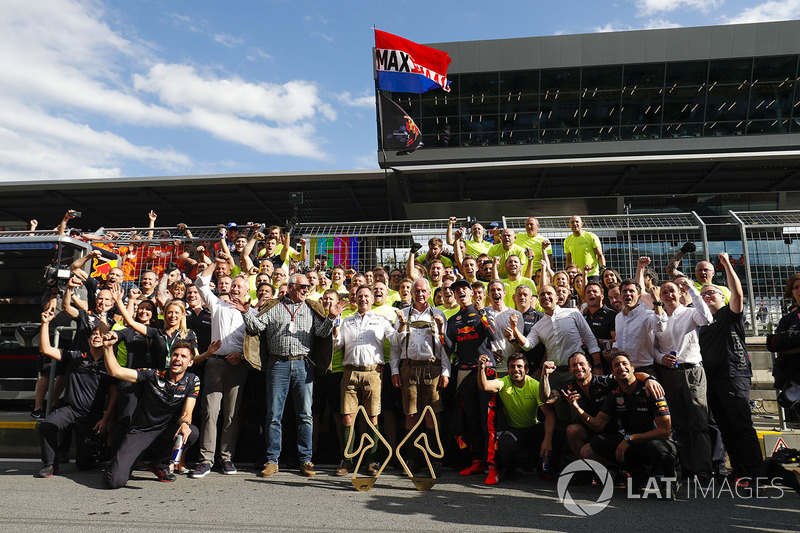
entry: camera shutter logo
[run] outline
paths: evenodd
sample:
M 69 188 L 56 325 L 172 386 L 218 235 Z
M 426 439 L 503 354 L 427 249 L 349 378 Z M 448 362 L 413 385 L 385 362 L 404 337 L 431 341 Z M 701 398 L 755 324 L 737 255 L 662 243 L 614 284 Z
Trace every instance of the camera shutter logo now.
M 557 484 L 557 492 L 560 500 L 569 511 L 578 516 L 592 516 L 602 511 L 608 504 L 613 494 L 614 486 L 612 478 L 606 468 L 598 462 L 591 460 L 578 460 L 571 463 L 562 471 Z M 602 491 L 597 501 L 575 501 L 567 489 L 574 474 L 579 472 L 586 472 L 593 473 L 599 479 L 602 486 Z

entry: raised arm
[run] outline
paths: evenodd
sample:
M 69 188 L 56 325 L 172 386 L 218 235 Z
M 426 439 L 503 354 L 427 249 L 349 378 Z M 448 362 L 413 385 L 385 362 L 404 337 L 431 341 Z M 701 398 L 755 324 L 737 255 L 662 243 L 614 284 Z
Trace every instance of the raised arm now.
M 79 310 L 73 306 L 73 290 L 81 285 L 80 281 L 76 278 L 72 277 L 68 281 L 62 302 L 62 310 L 67 313 L 67 315 L 74 319 L 78 318 L 79 314 Z
M 457 220 L 457 217 L 449 217 L 447 229 L 446 234 L 446 243 L 452 246 L 454 243 L 454 239 L 453 232 L 454 226 Z
M 147 240 L 152 240 L 154 235 L 154 228 L 155 222 L 157 218 L 157 214 L 152 210 L 148 214 L 149 223 L 148 227 L 149 229 L 147 235 Z
M 644 273 L 647 266 L 651 264 L 651 258 L 646 256 L 640 256 L 637 262 L 637 267 L 635 276 L 635 280 L 644 290 L 645 284 L 645 280 Z M 640 298 L 648 307 L 653 308 L 654 301 L 651 295 L 644 291 L 640 296 Z
M 50 338 L 49 325 L 56 314 L 52 308 L 48 307 L 41 315 L 41 322 L 39 347 L 40 353 L 49 357 L 57 361 L 61 361 L 61 350 L 52 346 Z
M 147 335 L 147 326 L 135 320 L 134 319 L 129 309 L 124 305 L 122 300 L 123 292 L 121 288 L 117 285 L 112 285 L 109 289 L 112 295 L 112 297 L 116 305 L 126 324 L 137 332 L 143 335 Z
M 723 253 L 718 254 L 718 258 L 725 272 L 726 280 L 728 287 L 731 292 L 731 296 L 729 304 L 731 311 L 738 314 L 742 312 L 743 308 L 743 290 L 741 282 L 732 265 L 728 254 L 723 252 Z
M 258 241 L 262 240 L 266 237 L 260 232 L 262 225 L 258 225 L 256 229 L 248 240 L 241 254 L 241 258 L 240 262 L 244 272 L 249 272 L 254 266 L 252 262 L 251 255 Z
M 542 370 L 540 374 L 540 378 L 539 397 L 540 401 L 546 404 L 554 403 L 558 398 L 558 391 L 552 390 L 549 381 L 549 375 L 557 369 L 554 361 L 543 361 Z
M 112 331 L 103 335 L 103 340 L 104 358 L 106 369 L 109 375 L 120 380 L 132 383 L 136 383 L 138 376 L 137 370 L 121 367 L 118 362 L 114 353 L 114 346 L 118 339 L 117 334 Z
M 477 373 L 478 385 L 479 389 L 491 393 L 496 393 L 502 391 L 502 381 L 495 379 L 491 380 L 487 379 L 485 370 L 489 362 L 489 357 L 486 355 L 481 355 L 479 361 L 479 368 Z

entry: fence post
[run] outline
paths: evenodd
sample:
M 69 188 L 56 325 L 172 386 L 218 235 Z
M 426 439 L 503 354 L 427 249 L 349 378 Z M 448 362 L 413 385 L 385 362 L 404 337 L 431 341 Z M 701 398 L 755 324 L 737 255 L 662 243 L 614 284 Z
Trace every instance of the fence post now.
M 748 297 L 750 301 L 750 313 L 754 336 L 758 336 L 758 324 L 756 319 L 755 300 L 753 286 L 753 281 L 751 269 L 745 223 L 734 212 L 729 210 L 729 215 L 736 221 L 740 228 L 741 238 L 743 249 L 743 254 L 745 265 L 745 270 L 747 277 L 747 281 Z
M 700 226 L 702 239 L 704 259 L 705 261 L 709 261 L 709 249 L 707 233 L 707 228 L 705 223 L 698 214 L 694 211 L 690 212 L 696 220 Z

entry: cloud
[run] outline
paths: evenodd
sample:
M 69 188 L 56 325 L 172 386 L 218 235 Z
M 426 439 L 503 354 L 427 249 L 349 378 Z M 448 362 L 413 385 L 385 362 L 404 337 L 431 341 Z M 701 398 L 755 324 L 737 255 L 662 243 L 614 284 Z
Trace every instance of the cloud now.
M 157 173 L 188 172 L 209 163 L 196 161 L 172 147 L 148 146 L 127 137 L 164 138 L 163 128 L 195 130 L 224 141 L 265 153 L 325 159 L 315 127 L 319 120 L 336 120 L 336 111 L 320 97 L 320 91 L 314 81 L 294 80 L 279 84 L 250 81 L 206 67 L 166 62 L 157 56 L 153 48 L 133 34 L 111 26 L 100 3 L 93 0 L 3 0 L 0 9 L 0 181 L 39 178 L 125 175 L 125 167 L 150 166 Z M 222 44 L 236 45 L 236 38 L 206 31 L 200 23 L 184 15 L 172 14 L 173 24 L 216 37 Z M 269 54 L 255 48 L 255 58 L 270 58 Z
M 272 60 L 273 56 L 269 54 L 260 48 L 256 47 L 253 47 L 250 53 L 246 56 L 249 61 L 257 62 L 263 60 Z
M 664 19 L 649 19 L 645 24 L 643 29 L 655 29 L 674 28 L 681 27 L 681 25 Z
M 195 18 L 179 13 L 170 13 L 169 16 L 175 27 L 210 37 L 213 41 L 229 48 L 233 48 L 244 43 L 243 39 L 229 34 L 215 32 L 209 22 L 201 18 Z
M 319 96 L 317 87 L 314 83 L 298 80 L 279 85 L 264 83 L 258 84 L 244 81 L 238 78 L 219 78 L 211 73 L 199 74 L 193 66 L 160 63 L 153 66 L 146 75 L 135 74 L 133 78 L 135 89 L 156 94 L 162 103 L 174 109 L 189 109 L 200 108 L 221 113 L 230 113 L 242 117 L 263 119 L 285 124 L 312 118 L 323 104 Z
M 635 4 L 639 11 L 639 16 L 650 16 L 657 13 L 666 12 L 670 12 L 685 8 L 697 10 L 703 13 L 707 13 L 722 6 L 725 0 L 636 0 Z
M 367 155 L 355 157 L 353 161 L 353 169 L 375 169 L 379 168 L 377 154 L 373 152 Z
M 786 20 L 790 20 L 800 18 L 800 0 L 785 0 L 783 1 L 770 1 L 744 10 L 732 17 L 723 17 L 723 21 L 730 24 L 739 23 L 747 23 Z
M 346 91 L 335 96 L 338 101 L 345 105 L 354 107 L 375 108 L 376 102 L 374 93 L 366 91 L 359 96 L 355 96 Z

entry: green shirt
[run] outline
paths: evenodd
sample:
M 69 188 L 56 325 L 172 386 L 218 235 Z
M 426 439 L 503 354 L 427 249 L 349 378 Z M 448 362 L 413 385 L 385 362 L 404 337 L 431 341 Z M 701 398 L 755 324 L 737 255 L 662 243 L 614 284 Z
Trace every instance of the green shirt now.
M 519 285 L 526 285 L 531 288 L 533 296 L 538 296 L 538 291 L 532 279 L 524 277 L 520 277 L 515 282 L 508 279 L 502 279 L 505 289 L 506 294 L 504 299 L 506 307 L 515 308 L 515 304 L 513 300 L 514 293 Z
M 508 274 L 505 265 L 507 258 L 514 254 L 520 258 L 521 266 L 523 273 L 526 266 L 527 258 L 525 254 L 525 249 L 518 245 L 512 244 L 508 250 L 504 250 L 502 243 L 498 243 L 491 247 L 488 254 L 491 258 L 500 257 L 500 262 L 498 266 L 498 275 L 502 278 L 507 278 Z
M 525 376 L 525 382 L 523 387 L 518 387 L 512 383 L 510 376 L 505 376 L 499 379 L 503 386 L 498 395 L 505 409 L 509 426 L 513 428 L 526 428 L 531 427 L 537 424 L 537 414 L 538 406 L 543 404 L 539 398 L 539 382 L 530 376 Z
M 576 265 L 582 273 L 585 265 L 593 265 L 594 268 L 588 273 L 588 276 L 599 275 L 599 267 L 596 249 L 601 249 L 601 244 L 598 237 L 593 233 L 584 231 L 580 236 L 570 235 L 566 238 L 563 245 L 565 253 L 571 254 L 572 263 Z
M 538 234 L 534 237 L 527 236 L 527 232 L 524 232 L 516 234 L 515 244 L 524 248 L 531 248 L 534 254 L 532 261 L 534 262 L 533 271 L 540 269 L 540 262 L 543 258 L 542 251 L 542 241 L 546 239 Z M 547 254 L 552 255 L 552 246 L 549 246 L 545 249 Z
M 469 255 L 477 259 L 480 255 L 484 253 L 488 253 L 488 251 L 491 246 L 489 242 L 485 241 L 477 242 L 473 240 L 465 240 L 466 252 Z

